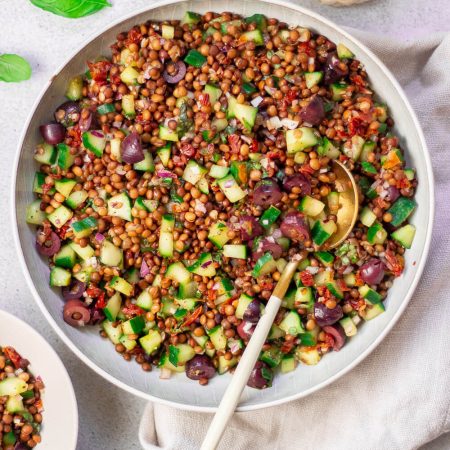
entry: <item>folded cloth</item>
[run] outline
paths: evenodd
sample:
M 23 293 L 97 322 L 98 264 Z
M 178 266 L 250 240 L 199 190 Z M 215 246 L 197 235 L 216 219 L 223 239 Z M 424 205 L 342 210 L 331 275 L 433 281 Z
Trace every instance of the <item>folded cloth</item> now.
M 424 274 L 408 307 L 395 327 L 374 352 L 349 373 L 331 385 L 305 398 L 280 406 L 252 412 L 235 414 L 225 433 L 219 449 L 237 450 L 268 449 L 399 450 L 416 449 L 446 432 L 450 431 L 450 334 L 448 325 L 450 316 L 450 210 L 449 206 L 450 174 L 450 34 L 430 36 L 413 42 L 404 42 L 351 30 L 352 34 L 364 41 L 390 68 L 403 86 L 422 124 L 430 150 L 436 181 L 436 219 L 429 259 Z M 141 422 L 140 437 L 144 449 L 194 450 L 199 448 L 212 416 L 205 414 L 182 411 L 164 405 L 148 404 Z

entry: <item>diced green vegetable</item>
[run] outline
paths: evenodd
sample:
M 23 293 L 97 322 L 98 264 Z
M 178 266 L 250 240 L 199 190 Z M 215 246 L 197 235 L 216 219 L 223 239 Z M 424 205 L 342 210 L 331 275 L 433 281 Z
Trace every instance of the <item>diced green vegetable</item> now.
M 198 68 L 203 66 L 206 62 L 206 57 L 202 55 L 199 51 L 192 49 L 188 52 L 188 53 L 184 59 L 184 61 L 188 64 Z

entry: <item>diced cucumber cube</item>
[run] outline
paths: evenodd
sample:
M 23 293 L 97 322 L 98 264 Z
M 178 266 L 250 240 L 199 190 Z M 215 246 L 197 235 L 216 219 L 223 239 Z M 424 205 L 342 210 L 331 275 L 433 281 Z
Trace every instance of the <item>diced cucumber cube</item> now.
M 240 259 L 246 259 L 247 257 L 247 249 L 246 245 L 229 244 L 225 244 L 223 248 L 223 255 L 226 257 Z
M 113 325 L 109 320 L 106 320 L 102 322 L 102 327 L 113 344 L 119 344 L 120 342 L 120 338 L 122 335 L 122 328 L 120 324 L 115 327 Z
M 383 244 L 385 241 L 387 237 L 387 233 L 386 231 L 379 222 L 375 222 L 367 231 L 367 241 L 371 244 Z
M 54 262 L 56 266 L 66 268 L 71 268 L 75 265 L 76 259 L 76 254 L 74 250 L 68 245 L 64 245 L 54 256 Z
M 0 397 L 18 395 L 28 390 L 28 385 L 25 381 L 18 377 L 12 376 L 14 377 L 10 377 L 3 379 L 5 380 L 0 381 Z
M 392 215 L 392 219 L 390 223 L 392 226 L 396 227 L 402 224 L 412 213 L 415 209 L 417 205 L 413 199 L 405 197 L 399 197 L 391 207 L 386 211 Z
M 124 294 L 124 295 L 129 296 L 133 293 L 133 286 L 124 279 L 118 276 L 114 276 L 109 282 L 109 286 L 113 289 Z
M 122 300 L 119 292 L 117 292 L 111 297 L 110 297 L 103 311 L 107 320 L 111 322 L 115 321 L 120 310 L 122 304 Z
M 213 178 L 219 179 L 225 177 L 228 173 L 230 169 L 226 166 L 222 166 L 214 164 L 210 167 L 209 175 Z
M 243 319 L 243 316 L 249 304 L 252 302 L 253 298 L 244 293 L 243 292 L 239 298 L 237 307 L 235 311 L 235 316 L 239 319 Z
M 350 59 L 354 58 L 355 55 L 343 44 L 341 43 L 340 42 L 337 46 L 337 54 L 339 59 Z
M 236 183 L 235 179 L 230 175 L 228 175 L 216 181 L 220 188 L 230 202 L 234 203 L 238 201 L 243 199 L 247 194 L 246 192 L 242 190 L 240 186 Z
M 26 222 L 30 224 L 37 225 L 41 225 L 43 222 L 47 217 L 46 213 L 40 209 L 41 202 L 40 200 L 36 200 L 31 203 L 31 204 L 27 206 L 26 213 Z
M 101 157 L 105 148 L 106 144 L 106 138 L 102 131 L 98 130 L 91 131 L 87 131 L 83 133 L 82 137 L 82 141 L 85 148 L 91 151 L 97 156 Z
M 144 150 L 144 159 L 134 164 L 133 167 L 135 170 L 147 172 L 154 172 L 155 168 L 153 157 L 148 151 Z
M 280 369 L 282 373 L 287 373 L 293 371 L 296 367 L 296 363 L 295 359 L 293 355 L 285 355 L 282 357 Z
M 182 178 L 193 185 L 195 185 L 204 177 L 208 170 L 193 160 L 189 160 L 185 168 L 183 173 Z
M 373 225 L 376 220 L 376 216 L 370 208 L 366 206 L 367 207 L 364 207 L 360 214 L 359 220 L 360 218 L 360 220 L 365 226 L 370 227 Z
M 132 67 L 129 66 L 124 69 L 120 75 L 121 80 L 127 85 L 133 85 L 137 84 L 137 80 L 139 76 L 140 75 L 138 71 Z
M 71 281 L 71 272 L 68 271 L 60 267 L 59 267 L 54 266 L 51 270 L 50 275 L 50 286 L 54 287 L 61 286 L 69 286 Z
M 48 215 L 48 219 L 56 228 L 60 228 L 66 224 L 72 217 L 74 213 L 63 205 L 61 205 L 51 213 Z
M 337 226 L 335 222 L 331 221 L 325 222 L 321 220 L 317 220 L 314 225 L 311 231 L 311 235 L 313 240 L 315 244 L 320 245 L 324 244 L 331 236 L 337 230 Z
M 144 330 L 145 326 L 145 321 L 144 317 L 140 315 L 141 316 L 136 316 L 129 320 L 122 323 L 122 329 L 124 334 L 128 335 L 135 334 L 139 334 Z
M 107 201 L 108 209 L 108 215 L 118 217 L 124 220 L 128 221 L 132 221 L 131 209 L 131 205 L 129 197 L 126 193 L 122 193 L 116 195 L 112 197 Z
M 228 235 L 229 229 L 223 222 L 217 222 L 211 226 L 208 236 L 208 239 L 219 248 L 223 248 L 223 246 L 231 239 Z
M 308 72 L 304 74 L 307 88 L 310 89 L 315 86 L 319 84 L 323 77 L 323 72 Z
M 374 303 L 378 303 L 382 301 L 382 296 L 372 289 L 367 285 L 366 285 L 359 287 L 359 292 L 361 296 L 365 299 L 369 301 L 373 304 Z
M 302 127 L 295 129 L 286 131 L 286 137 L 287 153 L 295 153 L 314 146 L 318 144 L 319 140 L 315 133 L 313 128 Z
M 318 350 L 314 347 L 309 347 L 301 346 L 296 348 L 295 355 L 296 359 L 307 365 L 317 365 L 321 358 L 321 356 Z
M 301 200 L 298 209 L 302 212 L 311 217 L 314 217 L 318 215 L 323 211 L 325 207 L 324 203 L 310 196 L 306 195 Z
M 405 248 L 410 249 L 415 236 L 416 230 L 415 225 L 408 224 L 391 233 L 391 237 Z
M 79 256 L 84 260 L 87 260 L 95 256 L 95 252 L 93 248 L 89 245 L 85 246 L 87 247 L 82 247 L 74 242 L 72 242 L 68 245 L 75 251 L 75 253 Z
M 179 284 L 183 284 L 186 283 L 191 280 L 191 274 L 184 266 L 181 262 L 178 262 L 171 264 L 167 269 L 165 276 L 179 283 Z
M 196 262 L 188 268 L 189 272 L 202 276 L 209 277 L 215 277 L 216 271 L 212 257 L 211 253 L 202 253 Z
M 217 351 L 222 351 L 226 349 L 227 339 L 225 336 L 223 327 L 221 325 L 217 325 L 208 331 L 208 334 L 212 343 Z

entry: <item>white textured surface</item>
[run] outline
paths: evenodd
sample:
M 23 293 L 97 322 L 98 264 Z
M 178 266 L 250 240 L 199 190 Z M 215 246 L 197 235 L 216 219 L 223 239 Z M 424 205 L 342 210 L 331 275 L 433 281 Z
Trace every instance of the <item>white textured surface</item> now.
M 34 72 L 32 79 L 19 85 L 0 84 L 0 122 L 2 126 L 1 140 L 4 164 L 0 168 L 0 189 L 4 214 L 0 215 L 0 246 L 2 253 L 0 260 L 0 292 L 0 307 L 8 310 L 29 322 L 51 342 L 64 361 L 72 378 L 78 398 L 80 415 L 79 450 L 112 449 L 139 449 L 137 434 L 138 423 L 144 402 L 123 392 L 101 379 L 74 357 L 48 326 L 32 300 L 18 265 L 10 236 L 9 197 L 12 163 L 22 125 L 36 97 L 44 84 L 70 53 L 95 31 L 121 16 L 129 13 L 131 9 L 139 9 L 150 2 L 143 0 L 112 0 L 115 6 L 88 18 L 71 21 L 45 13 L 33 7 L 25 0 L 0 0 L 1 11 L 0 22 L 0 52 L 20 53 L 31 62 Z M 320 5 L 314 1 L 305 0 L 297 3 L 315 10 L 342 25 L 357 27 L 382 33 L 397 34 L 405 38 L 448 29 L 448 0 L 375 0 L 363 5 L 342 9 L 337 9 Z

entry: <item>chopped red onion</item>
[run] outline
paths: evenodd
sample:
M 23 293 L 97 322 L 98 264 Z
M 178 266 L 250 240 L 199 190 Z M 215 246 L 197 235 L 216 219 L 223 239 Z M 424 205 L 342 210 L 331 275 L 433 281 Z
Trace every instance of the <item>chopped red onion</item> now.
M 104 134 L 100 131 L 96 130 L 92 130 L 91 133 L 93 135 L 100 138 L 104 138 Z
M 169 171 L 165 170 L 161 170 L 157 172 L 157 176 L 163 178 L 177 178 L 177 176 L 173 173 Z
M 105 236 L 104 235 L 100 233 L 96 233 L 95 238 L 96 241 L 98 242 L 102 242 L 105 238 Z
M 145 259 L 142 259 L 142 261 L 140 271 L 140 275 L 143 279 L 146 276 L 150 274 L 150 270 L 148 266 L 145 261 Z
M 207 261 L 201 265 L 201 269 L 202 267 L 203 269 L 208 267 L 211 263 L 212 264 L 213 261 L 209 260 L 210 261 Z

